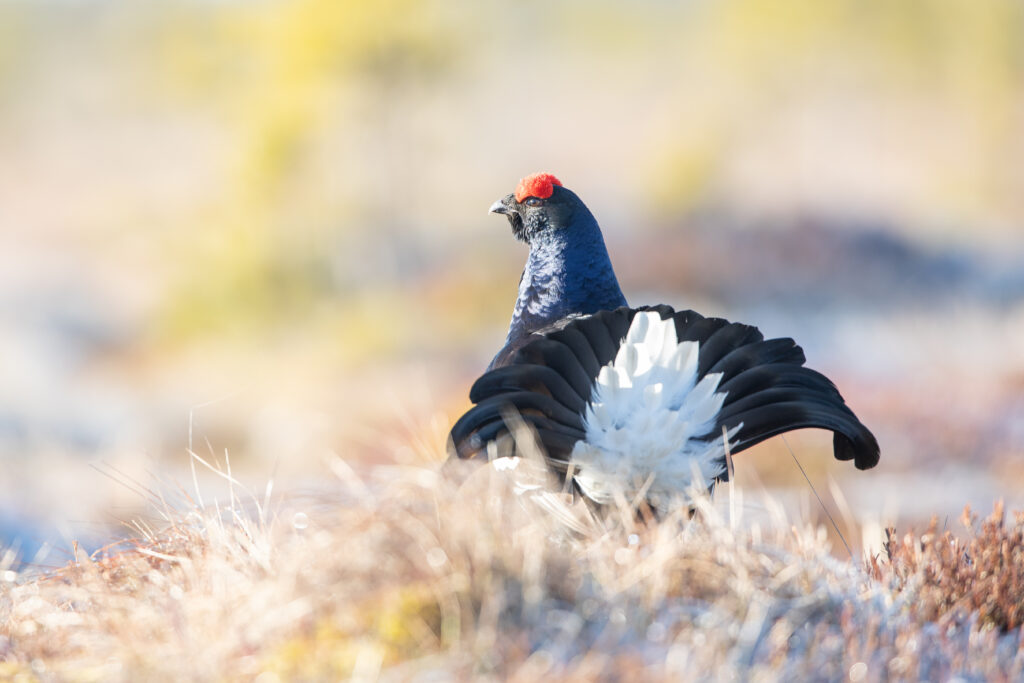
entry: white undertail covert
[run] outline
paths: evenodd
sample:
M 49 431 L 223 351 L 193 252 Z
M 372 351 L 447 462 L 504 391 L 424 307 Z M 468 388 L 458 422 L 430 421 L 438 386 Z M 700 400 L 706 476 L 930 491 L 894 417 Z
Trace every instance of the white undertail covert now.
M 577 442 L 571 454 L 574 477 L 584 494 L 600 504 L 612 503 L 619 494 L 631 503 L 648 485 L 645 498 L 662 513 L 693 485 L 707 485 L 724 470 L 725 443 L 721 433 L 712 433 L 726 394 L 717 392 L 721 373 L 709 374 L 697 381 L 699 344 L 693 341 L 678 342 L 673 318 L 662 320 L 657 312 L 637 312 L 614 360 L 600 370 L 584 418 L 586 439 Z M 742 425 L 731 428 L 727 438 L 732 439 Z

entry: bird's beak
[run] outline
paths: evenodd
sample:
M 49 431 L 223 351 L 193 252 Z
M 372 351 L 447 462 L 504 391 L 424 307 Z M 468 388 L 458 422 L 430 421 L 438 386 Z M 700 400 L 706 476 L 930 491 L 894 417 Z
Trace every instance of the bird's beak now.
M 489 213 L 494 214 L 508 215 L 516 211 L 510 206 L 514 199 L 514 195 L 510 194 L 505 197 L 493 203 L 489 209 Z

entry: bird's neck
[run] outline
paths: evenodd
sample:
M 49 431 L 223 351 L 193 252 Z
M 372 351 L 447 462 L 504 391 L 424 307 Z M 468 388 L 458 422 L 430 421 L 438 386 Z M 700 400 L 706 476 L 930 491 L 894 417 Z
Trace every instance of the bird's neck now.
M 506 344 L 571 315 L 590 314 L 627 305 L 619 286 L 602 237 L 593 217 L 583 225 L 571 226 L 557 232 L 538 236 L 531 243 L 531 249 L 520 283 Z

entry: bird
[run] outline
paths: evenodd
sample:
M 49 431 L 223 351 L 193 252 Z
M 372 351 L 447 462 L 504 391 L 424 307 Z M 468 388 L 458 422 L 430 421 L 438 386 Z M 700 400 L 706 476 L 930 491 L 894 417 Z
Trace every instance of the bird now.
M 535 173 L 521 179 L 514 192 L 493 203 L 488 213 L 506 216 L 515 239 L 530 246 L 505 343 L 469 391 L 472 407 L 453 424 L 448 441 L 449 462 L 470 461 L 485 462 L 518 455 L 514 424 L 526 425 L 533 434 L 549 470 L 594 505 L 605 506 L 619 500 L 643 500 L 655 513 L 665 513 L 693 487 L 713 489 L 716 482 L 728 480 L 727 458 L 773 436 L 806 427 L 833 431 L 833 456 L 862 470 L 876 466 L 881 452 L 876 438 L 851 410 L 829 378 L 805 365 L 805 354 L 792 338 L 765 339 L 757 327 L 659 304 L 630 307 L 619 285 L 598 222 L 583 201 L 551 173 Z

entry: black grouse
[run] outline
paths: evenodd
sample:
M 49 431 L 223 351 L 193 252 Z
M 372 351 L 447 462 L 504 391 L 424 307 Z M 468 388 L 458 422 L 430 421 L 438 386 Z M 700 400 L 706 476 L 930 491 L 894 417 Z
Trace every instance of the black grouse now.
M 876 437 L 857 419 L 829 378 L 805 366 L 804 351 L 790 338 L 765 340 L 758 328 L 663 305 L 629 308 L 620 289 L 597 222 L 583 202 L 551 174 L 534 174 L 521 180 L 515 192 L 494 203 L 489 212 L 506 215 L 515 237 L 531 246 L 505 344 L 470 390 L 471 408 L 452 427 L 449 446 L 453 458 L 485 460 L 517 454 L 505 420 L 511 409 L 536 433 L 550 467 L 591 500 L 604 505 L 620 494 L 630 501 L 641 492 L 654 510 L 663 510 L 697 480 L 709 485 L 726 477 L 726 437 L 732 455 L 775 435 L 802 427 L 832 430 L 835 458 L 853 461 L 858 470 L 872 468 L 880 460 Z

